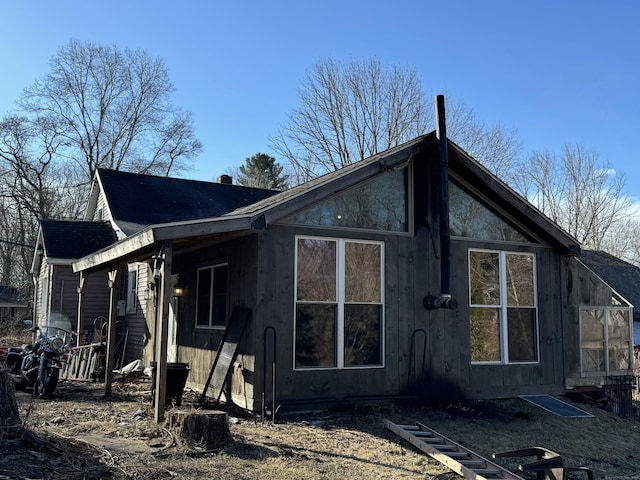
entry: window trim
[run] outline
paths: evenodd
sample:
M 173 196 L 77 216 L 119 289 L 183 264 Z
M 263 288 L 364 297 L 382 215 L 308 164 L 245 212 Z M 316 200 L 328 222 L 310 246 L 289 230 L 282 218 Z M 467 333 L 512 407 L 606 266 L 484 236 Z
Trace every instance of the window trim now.
M 537 256 L 535 252 L 526 252 L 502 250 L 495 250 L 483 248 L 469 248 L 467 261 L 468 263 L 468 292 L 469 320 L 471 308 L 485 308 L 498 309 L 499 313 L 500 345 L 500 361 L 475 361 L 471 359 L 471 365 L 532 365 L 541 364 L 539 310 L 538 301 Z M 534 305 L 525 308 L 533 308 L 534 312 L 536 343 L 535 348 L 535 354 L 536 360 L 526 361 L 509 361 L 508 310 L 512 307 L 508 306 L 507 297 L 506 260 L 508 255 L 515 255 L 528 256 L 532 258 L 533 276 L 533 295 Z M 496 305 L 480 304 L 473 304 L 471 301 L 471 256 L 472 252 L 489 253 L 494 253 L 499 255 L 499 269 L 500 303 Z
M 385 348 L 386 339 L 385 328 L 385 242 L 380 240 L 360 239 L 355 239 L 344 237 L 329 237 L 309 235 L 296 235 L 294 241 L 294 277 L 293 300 L 293 338 L 292 361 L 294 371 L 356 370 L 365 369 L 378 369 L 385 368 L 386 363 Z M 296 349 L 297 327 L 296 313 L 298 303 L 307 304 L 336 304 L 336 330 L 335 334 L 336 366 L 320 366 L 296 367 Z M 306 239 L 336 242 L 336 301 L 297 301 L 298 275 L 298 243 L 299 239 Z M 364 365 L 344 366 L 344 305 L 356 304 L 379 305 L 380 309 L 380 347 L 381 363 L 377 365 Z M 358 243 L 380 245 L 380 302 L 345 302 L 345 243 Z
M 230 277 L 229 264 L 228 260 L 221 260 L 208 265 L 196 268 L 196 287 L 195 310 L 194 325 L 196 329 L 203 330 L 225 330 L 229 319 L 229 279 Z M 227 284 L 225 312 L 225 321 L 224 325 L 213 325 L 214 297 L 213 293 L 214 285 L 214 272 L 216 268 L 220 268 L 225 266 L 227 269 Z M 210 276 L 211 280 L 209 296 L 209 321 L 208 325 L 204 325 L 198 324 L 198 314 L 199 302 L 198 300 L 200 288 L 200 272 L 203 270 L 210 270 Z

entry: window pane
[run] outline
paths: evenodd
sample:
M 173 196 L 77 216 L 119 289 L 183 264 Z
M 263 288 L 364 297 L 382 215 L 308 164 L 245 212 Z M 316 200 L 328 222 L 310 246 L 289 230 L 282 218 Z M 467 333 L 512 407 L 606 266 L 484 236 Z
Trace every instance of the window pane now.
M 198 270 L 197 304 L 196 323 L 197 326 L 209 326 L 211 299 L 211 269 L 209 268 Z
M 608 336 L 609 340 L 619 340 L 630 341 L 631 330 L 628 310 L 608 310 L 609 314 L 608 325 Z
M 299 238 L 297 249 L 297 301 L 336 301 L 336 241 L 303 238 Z
M 534 288 L 533 259 L 533 255 L 515 254 L 506 254 L 506 276 L 507 298 L 507 305 L 512 306 L 534 306 Z
M 507 310 L 508 320 L 508 338 L 509 362 L 530 362 L 537 361 L 537 334 L 535 314 L 535 309 L 529 308 L 510 308 Z
M 381 302 L 381 254 L 380 256 L 381 245 L 377 244 L 355 243 L 346 242 L 345 245 L 345 301 L 350 302 Z
M 345 305 L 344 318 L 344 366 L 382 365 L 381 324 L 381 305 L 352 305 Z
M 604 346 L 604 316 L 605 312 L 602 310 L 581 310 L 581 317 L 582 367 L 582 372 L 605 372 Z
M 336 317 L 336 306 L 332 304 L 298 304 L 296 308 L 296 348 L 295 352 L 296 368 L 313 367 L 331 367 L 336 366 L 336 337 L 335 333 Z
M 228 266 L 226 265 L 215 266 L 213 270 L 213 306 L 212 325 L 219 326 L 225 326 L 227 322 L 227 309 L 228 287 Z
M 470 310 L 471 342 L 471 351 L 472 361 L 476 362 L 487 361 L 501 361 L 500 342 L 499 310 L 494 308 L 472 308 Z
M 500 276 L 499 269 L 499 254 L 496 252 L 488 252 L 470 251 L 470 296 L 472 305 L 500 305 L 500 289 L 499 280 Z
M 299 224 L 330 226 L 336 226 L 377 230 L 404 232 L 408 231 L 407 213 L 406 174 L 406 169 L 384 173 L 371 182 L 346 191 L 316 206 L 295 215 L 290 221 Z
M 630 361 L 630 343 L 623 341 L 609 341 L 609 372 L 612 372 L 628 370 L 631 366 Z
M 486 206 L 473 197 L 454 182 L 449 182 L 450 231 L 451 235 L 481 239 L 520 242 L 529 242 L 525 235 L 509 224 Z
M 609 368 L 610 372 L 630 369 L 631 364 L 630 355 L 631 336 L 630 329 L 629 310 L 609 310 L 608 325 Z

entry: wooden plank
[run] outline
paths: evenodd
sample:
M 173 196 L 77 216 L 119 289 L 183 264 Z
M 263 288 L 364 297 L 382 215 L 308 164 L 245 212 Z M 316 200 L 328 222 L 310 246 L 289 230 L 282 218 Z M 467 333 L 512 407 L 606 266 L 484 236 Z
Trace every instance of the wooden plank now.
M 161 275 L 162 279 L 160 297 L 160 306 L 158 328 L 156 339 L 156 361 L 157 363 L 155 393 L 154 418 L 158 424 L 164 420 L 164 415 L 166 395 L 167 371 L 167 355 L 169 312 L 169 304 L 171 300 L 172 288 L 171 282 L 172 268 L 173 247 L 172 242 L 169 240 L 164 242 L 163 259 L 161 270 Z
M 111 391 L 115 354 L 115 344 L 117 313 L 117 302 L 119 290 L 120 277 L 118 268 L 109 271 L 109 285 L 110 291 L 109 312 L 106 361 L 105 372 L 105 396 L 111 396 Z
M 220 345 L 213 365 L 199 401 L 203 401 L 209 387 L 213 388 L 213 396 L 218 402 L 219 400 L 232 363 L 237 351 L 237 348 L 251 315 L 251 309 L 244 307 L 236 306 L 225 330 L 225 334 Z

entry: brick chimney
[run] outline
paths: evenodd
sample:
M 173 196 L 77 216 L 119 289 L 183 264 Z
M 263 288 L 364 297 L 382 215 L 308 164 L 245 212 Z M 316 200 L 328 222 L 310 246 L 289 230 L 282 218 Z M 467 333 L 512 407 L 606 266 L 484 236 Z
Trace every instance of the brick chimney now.
M 229 185 L 232 185 L 233 183 L 233 177 L 229 175 L 223 174 L 217 178 L 217 183 Z

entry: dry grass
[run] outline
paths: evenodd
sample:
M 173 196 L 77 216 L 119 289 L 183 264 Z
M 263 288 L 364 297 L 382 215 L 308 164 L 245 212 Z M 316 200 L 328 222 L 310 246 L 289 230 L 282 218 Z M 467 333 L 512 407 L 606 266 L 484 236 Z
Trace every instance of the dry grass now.
M 562 454 L 568 464 L 591 467 L 598 479 L 640 479 L 640 423 L 618 418 L 597 408 L 586 405 L 579 406 L 593 414 L 593 418 L 565 418 L 556 416 L 520 400 L 513 400 L 446 405 L 441 408 L 410 408 L 369 406 L 353 412 L 321 413 L 283 420 L 275 424 L 259 421 L 236 410 L 229 413 L 238 421 L 229 425 L 234 441 L 214 453 L 178 448 L 163 426 L 154 424 L 150 396 L 150 384 L 148 380 L 114 384 L 114 396 L 106 399 L 100 385 L 62 382 L 55 401 L 32 400 L 25 392 L 18 395 L 23 424 L 42 438 L 57 445 L 57 458 L 82 452 L 89 455 L 88 463 L 99 476 L 73 476 L 68 470 L 66 478 L 133 478 L 156 479 L 164 478 L 275 479 L 336 479 L 446 479 L 460 478 L 382 427 L 384 417 L 398 423 L 421 422 L 488 458 L 494 452 L 534 446 L 543 446 Z M 43 463 L 51 460 L 55 454 L 46 448 L 40 451 Z M 516 472 L 518 459 L 499 462 Z M 198 397 L 193 393 L 183 400 L 183 408 Z M 0 459 L 0 480 L 8 466 Z M 109 475 L 99 469 L 100 465 L 109 467 Z M 34 463 L 34 456 L 26 452 L 28 462 Z

